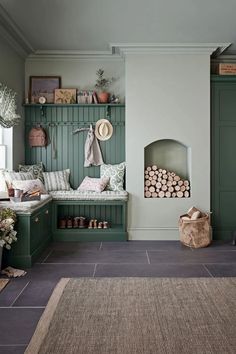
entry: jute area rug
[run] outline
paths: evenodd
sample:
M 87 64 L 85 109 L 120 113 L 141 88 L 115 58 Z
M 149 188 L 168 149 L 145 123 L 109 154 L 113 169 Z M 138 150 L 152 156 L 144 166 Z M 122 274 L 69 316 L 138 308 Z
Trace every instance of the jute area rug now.
M 40 320 L 34 335 L 25 353 L 30 354 L 60 354 L 64 353 L 69 354 L 131 354 L 135 353 L 150 354 L 176 354 L 180 353 L 197 354 L 236 354 L 236 278 L 196 278 L 192 279 L 172 278 L 84 278 L 82 279 L 63 279 L 58 283 Z
M 0 279 L 0 293 L 2 289 L 6 286 L 9 281 L 8 279 Z

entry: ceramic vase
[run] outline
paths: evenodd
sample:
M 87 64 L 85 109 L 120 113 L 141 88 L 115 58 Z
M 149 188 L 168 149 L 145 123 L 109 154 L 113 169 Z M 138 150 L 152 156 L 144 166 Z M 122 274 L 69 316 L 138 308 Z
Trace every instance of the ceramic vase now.
M 110 94 L 111 93 L 105 92 L 98 92 L 97 94 L 99 103 L 107 103 L 109 102 Z

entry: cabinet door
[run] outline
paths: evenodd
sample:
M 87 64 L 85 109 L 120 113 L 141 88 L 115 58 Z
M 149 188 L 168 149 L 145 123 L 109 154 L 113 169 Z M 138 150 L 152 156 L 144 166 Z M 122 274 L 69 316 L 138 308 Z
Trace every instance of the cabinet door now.
M 39 247 L 41 242 L 43 229 L 43 219 L 41 213 L 41 211 L 38 212 L 31 216 L 30 227 L 30 248 L 31 254 Z
M 42 208 L 39 212 L 31 216 L 31 222 L 30 235 L 31 239 L 31 252 L 33 252 L 39 247 L 46 243 L 48 238 L 50 237 L 51 231 L 51 204 L 48 204 Z
M 50 203 L 45 207 L 44 207 L 41 214 L 42 216 L 43 222 L 42 229 L 43 233 L 42 238 L 43 236 L 43 241 L 46 241 L 49 236 L 50 238 L 51 232 L 51 226 L 52 218 L 51 203 Z
M 212 217 L 214 237 L 222 239 L 231 237 L 231 233 L 234 229 L 236 230 L 236 199 L 236 79 L 229 78 L 229 80 L 223 78 L 212 82 L 212 196 L 211 200 L 212 204 Z

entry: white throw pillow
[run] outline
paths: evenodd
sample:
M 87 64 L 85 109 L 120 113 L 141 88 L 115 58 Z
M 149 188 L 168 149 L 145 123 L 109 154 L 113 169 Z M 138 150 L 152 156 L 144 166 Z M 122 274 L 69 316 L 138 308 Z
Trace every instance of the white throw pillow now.
M 9 171 L 3 170 L 5 171 L 2 171 L 3 176 L 7 184 L 11 184 L 13 180 L 33 180 L 35 178 L 33 174 L 30 172 L 21 172 Z
M 98 178 L 93 178 L 86 176 L 78 188 L 79 191 L 89 191 L 102 192 L 106 187 L 109 181 L 109 179 L 108 177 Z
M 69 178 L 70 174 L 70 170 L 68 169 L 62 171 L 44 172 L 43 171 L 43 175 L 45 187 L 48 192 L 51 191 L 70 190 Z
M 26 192 L 36 190 L 36 189 L 40 191 L 41 194 L 47 194 L 47 192 L 42 182 L 38 179 L 33 179 L 35 180 L 26 180 L 22 181 L 18 180 L 14 180 L 12 181 L 12 185 L 14 189 L 19 189 L 24 191 L 22 192 Z

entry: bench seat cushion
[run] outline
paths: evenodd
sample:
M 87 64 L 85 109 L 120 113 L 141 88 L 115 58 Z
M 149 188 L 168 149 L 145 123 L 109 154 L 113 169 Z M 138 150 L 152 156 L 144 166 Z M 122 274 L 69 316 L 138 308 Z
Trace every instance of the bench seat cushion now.
M 50 192 L 51 197 L 52 196 L 53 200 L 101 200 L 99 201 L 106 200 L 124 200 L 124 201 L 128 200 L 128 193 L 125 191 L 105 191 L 101 192 L 89 191 L 69 190 L 71 191 L 54 191 Z
M 52 197 L 50 195 L 46 194 L 47 195 L 41 195 L 41 200 L 37 201 L 17 202 L 6 201 L 0 202 L 0 208 L 10 208 L 14 210 L 17 214 L 18 215 L 30 215 L 34 212 L 40 208 L 45 205 L 52 200 Z

